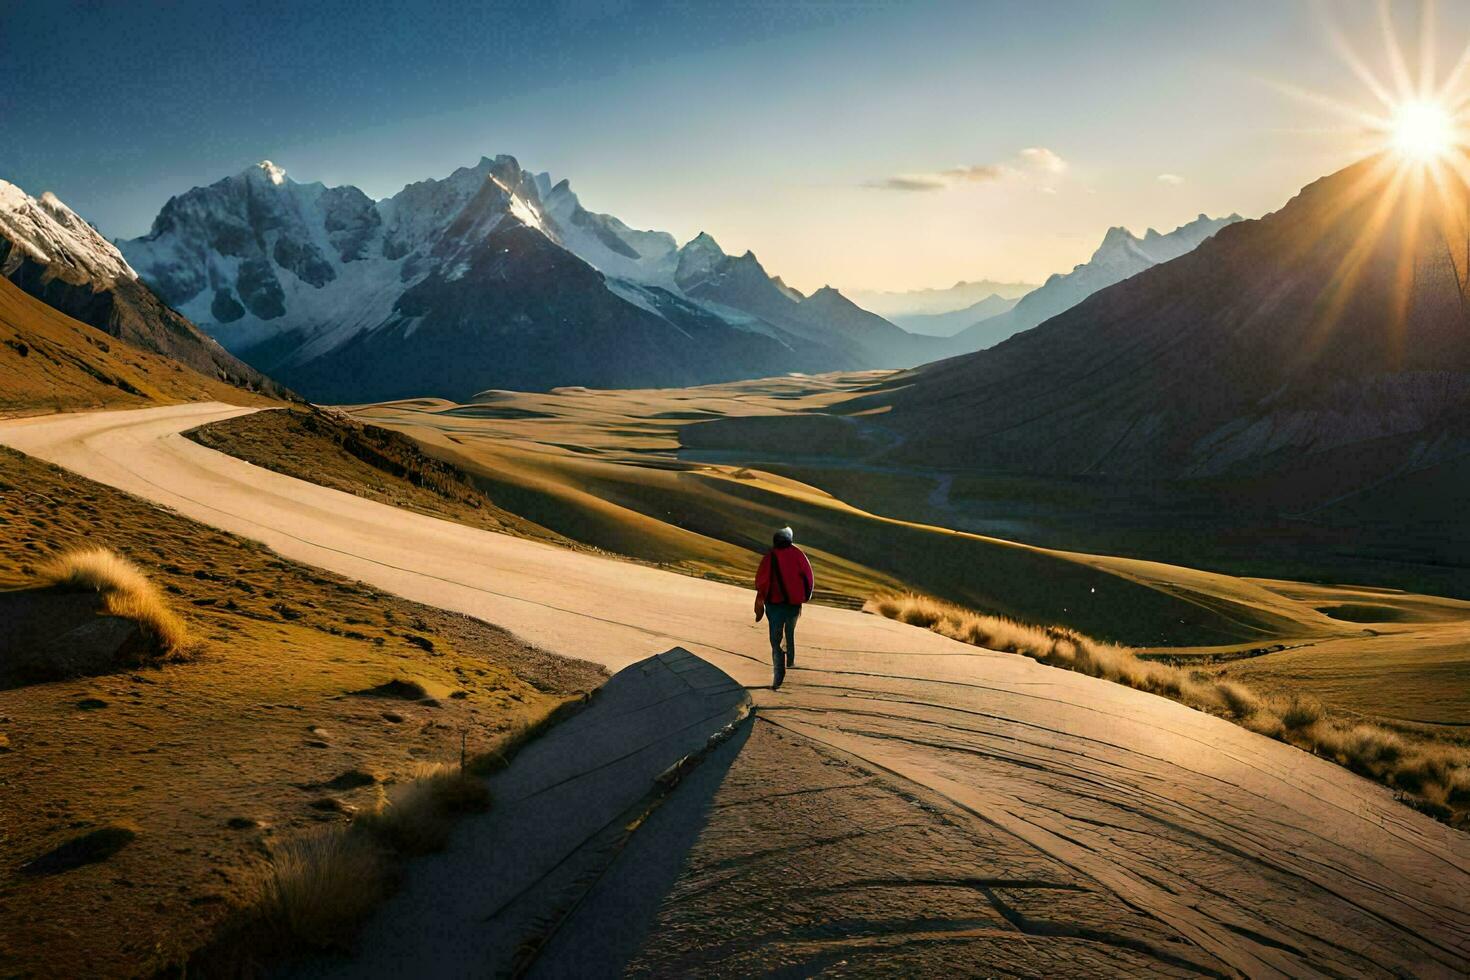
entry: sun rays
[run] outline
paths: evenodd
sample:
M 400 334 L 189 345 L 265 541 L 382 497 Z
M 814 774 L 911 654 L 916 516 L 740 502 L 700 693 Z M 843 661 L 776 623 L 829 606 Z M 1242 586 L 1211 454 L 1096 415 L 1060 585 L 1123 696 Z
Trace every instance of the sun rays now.
M 1376 23 L 1366 42 L 1355 43 L 1334 16 L 1340 9 L 1319 1 L 1317 8 L 1329 43 L 1363 91 L 1356 100 L 1285 85 L 1276 86 L 1294 98 L 1335 115 L 1346 124 L 1355 149 L 1371 158 L 1357 169 L 1356 185 L 1332 207 L 1333 223 L 1352 219 L 1352 242 L 1324 286 L 1311 336 L 1314 349 L 1331 343 L 1332 334 L 1368 279 L 1382 272 L 1375 255 L 1393 263 L 1387 280 L 1386 337 L 1394 347 L 1403 342 L 1423 262 L 1451 267 L 1464 309 L 1470 280 L 1470 193 L 1470 42 L 1464 46 L 1443 74 L 1439 71 L 1437 10 L 1432 0 L 1421 3 L 1412 55 L 1406 51 L 1389 2 L 1378 0 Z M 1381 44 L 1381 57 L 1375 61 L 1363 55 Z M 1374 199 L 1370 211 L 1361 210 L 1366 198 Z
M 1273 82 L 1285 94 L 1333 114 L 1349 126 L 1357 148 L 1366 153 L 1389 153 L 1400 166 L 1456 169 L 1462 179 L 1470 178 L 1466 149 L 1470 125 L 1470 42 L 1466 43 L 1446 73 L 1439 73 L 1437 11 L 1434 0 L 1425 0 L 1419 8 L 1417 40 L 1411 57 L 1401 41 L 1399 25 L 1387 0 L 1377 3 L 1377 36 L 1365 43 L 1353 40 L 1337 20 L 1335 8 L 1319 0 L 1316 7 L 1328 43 L 1363 90 L 1364 97 L 1354 98 L 1329 94 Z M 1382 54 L 1378 70 L 1362 51 L 1381 45 Z

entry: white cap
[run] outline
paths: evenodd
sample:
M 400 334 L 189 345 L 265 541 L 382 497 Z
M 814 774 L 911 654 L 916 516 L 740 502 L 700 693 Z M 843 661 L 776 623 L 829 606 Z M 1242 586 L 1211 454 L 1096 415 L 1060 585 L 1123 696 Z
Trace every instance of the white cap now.
M 789 542 L 794 541 L 794 532 L 790 526 L 786 526 L 779 529 L 775 532 L 775 537 L 786 539 Z

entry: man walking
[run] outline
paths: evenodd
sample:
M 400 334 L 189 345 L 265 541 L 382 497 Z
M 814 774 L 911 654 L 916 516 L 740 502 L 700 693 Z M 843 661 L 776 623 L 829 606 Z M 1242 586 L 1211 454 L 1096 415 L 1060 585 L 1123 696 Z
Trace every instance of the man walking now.
M 784 679 L 786 668 L 794 665 L 795 653 L 794 641 L 796 622 L 801 613 L 802 605 L 812 597 L 814 584 L 812 568 L 805 554 L 793 544 L 794 534 L 789 525 L 774 532 L 772 547 L 761 561 L 756 577 L 755 617 L 758 623 L 764 614 L 768 619 L 773 668 L 772 690 L 778 690 Z M 783 633 L 785 640 L 785 651 L 781 650 Z

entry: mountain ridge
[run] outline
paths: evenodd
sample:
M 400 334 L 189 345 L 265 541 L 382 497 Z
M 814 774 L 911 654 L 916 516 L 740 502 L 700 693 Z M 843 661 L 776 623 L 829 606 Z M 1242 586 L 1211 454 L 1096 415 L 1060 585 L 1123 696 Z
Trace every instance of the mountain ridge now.
M 1139 476 L 1210 477 L 1271 472 L 1310 456 L 1326 466 L 1356 445 L 1390 439 L 1371 469 L 1380 476 L 1470 450 L 1470 327 L 1464 274 L 1439 236 L 1444 228 L 1464 229 L 1469 190 L 1456 179 L 1430 213 L 1416 213 L 1389 160 L 1376 156 L 1309 184 L 1277 211 L 1256 220 L 1231 223 L 1190 252 L 1101 290 L 1069 310 L 988 350 L 924 366 L 893 380 L 891 391 L 862 400 L 866 407 L 889 406 L 884 422 L 910 437 L 894 454 L 906 459 L 963 457 L 976 467 L 1029 472 Z
M 0 274 L 21 290 L 63 314 L 137 348 L 173 359 L 207 376 L 247 390 L 284 398 L 290 393 L 231 354 L 167 304 L 144 283 L 116 247 L 49 191 L 34 199 L 17 186 L 0 179 Z
M 577 385 L 612 387 L 676 386 L 777 374 L 871 367 L 909 367 L 921 360 L 907 333 L 879 318 L 826 300 L 802 309 L 809 300 L 769 275 L 752 252 L 729 257 L 706 232 L 679 247 L 667 233 L 634 229 L 616 218 L 584 209 L 567 180 L 523 170 L 513 156 L 497 155 L 438 179 L 425 179 L 375 203 L 357 188 L 296 183 L 270 161 L 168 199 L 147 236 L 119 244 L 141 275 L 232 350 L 320 399 L 360 401 L 427 393 L 467 399 L 482 388 Z M 485 250 L 530 250 L 533 260 L 494 262 Z M 565 276 L 562 291 L 548 290 L 542 278 Z M 429 337 L 452 353 L 426 347 Z
M 992 294 L 970 305 L 954 311 L 935 313 L 901 315 L 889 317 L 890 321 L 911 333 L 940 337 L 950 337 L 984 320 L 1009 312 L 1019 301 L 1021 297 L 1007 298 L 997 293 Z
M 991 295 L 998 295 L 1005 299 L 1017 300 L 1038 287 L 1039 283 L 1005 282 L 983 279 L 974 281 L 960 280 L 950 287 L 933 287 L 902 291 L 861 289 L 850 289 L 847 294 L 862 307 L 887 318 L 952 313 L 979 302 Z
M 955 334 L 947 353 L 960 354 L 987 348 L 1069 309 L 1099 290 L 1190 251 L 1224 227 L 1242 220 L 1238 213 L 1217 220 L 1201 213 L 1197 218 L 1165 234 L 1149 227 L 1143 236 L 1136 236 L 1123 226 L 1110 227 L 1088 261 L 1077 265 L 1070 272 L 1052 274 L 1041 286 L 1020 298 L 1010 310 L 981 320 Z

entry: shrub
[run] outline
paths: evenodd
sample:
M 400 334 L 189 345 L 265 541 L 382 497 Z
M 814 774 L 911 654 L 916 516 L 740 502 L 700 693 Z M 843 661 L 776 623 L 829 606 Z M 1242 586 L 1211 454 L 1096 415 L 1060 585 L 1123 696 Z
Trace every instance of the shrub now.
M 1313 700 L 1293 695 L 1284 710 L 1280 712 L 1281 721 L 1286 728 L 1294 731 L 1304 729 L 1320 720 L 1323 715 L 1323 709 L 1321 704 Z
M 96 592 L 102 596 L 107 614 L 135 621 L 158 652 L 165 655 L 183 655 L 191 645 L 189 629 L 143 572 L 126 559 L 108 549 L 99 547 L 70 551 L 46 562 L 37 571 L 38 578 L 45 584 L 65 589 Z

